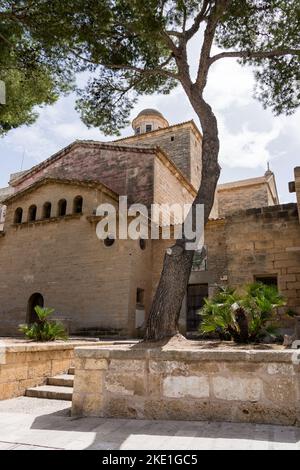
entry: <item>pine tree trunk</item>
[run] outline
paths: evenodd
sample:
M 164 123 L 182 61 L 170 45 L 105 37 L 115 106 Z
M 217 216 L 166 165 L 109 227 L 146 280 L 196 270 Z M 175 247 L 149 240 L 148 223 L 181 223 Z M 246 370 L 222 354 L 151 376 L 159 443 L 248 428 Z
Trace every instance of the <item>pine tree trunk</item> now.
M 161 277 L 153 301 L 147 325 L 145 337 L 146 341 L 154 341 L 173 336 L 179 332 L 179 318 L 182 304 L 187 288 L 191 271 L 194 253 L 185 249 L 185 239 L 180 239 L 166 252 Z M 189 98 L 201 122 L 203 134 L 202 155 L 202 174 L 200 187 L 192 206 L 199 204 L 204 204 L 204 223 L 206 224 L 209 218 L 214 201 L 215 192 L 220 173 L 220 169 L 218 162 L 219 144 L 217 122 L 211 108 L 198 93 L 198 91 L 189 90 L 190 94 Z M 195 213 L 193 210 L 193 225 L 195 228 Z

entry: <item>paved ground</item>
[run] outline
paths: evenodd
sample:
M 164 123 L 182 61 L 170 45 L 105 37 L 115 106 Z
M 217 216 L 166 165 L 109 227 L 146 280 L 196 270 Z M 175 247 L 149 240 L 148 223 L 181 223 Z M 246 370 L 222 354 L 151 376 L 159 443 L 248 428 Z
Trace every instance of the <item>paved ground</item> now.
M 287 427 L 242 424 L 195 422 L 155 421 L 144 421 L 90 418 L 73 418 L 69 416 L 70 402 L 22 397 L 0 402 L 0 450 L 35 450 L 48 449 L 125 450 L 172 450 L 225 449 L 300 450 L 300 429 Z

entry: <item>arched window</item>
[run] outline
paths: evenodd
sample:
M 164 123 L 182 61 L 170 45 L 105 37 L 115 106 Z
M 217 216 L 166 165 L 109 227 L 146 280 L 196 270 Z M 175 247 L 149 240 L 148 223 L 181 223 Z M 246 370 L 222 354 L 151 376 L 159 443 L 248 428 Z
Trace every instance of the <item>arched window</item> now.
M 65 199 L 61 199 L 58 203 L 58 216 L 64 216 L 66 215 L 67 205 L 67 201 Z
M 50 202 L 46 202 L 43 207 L 43 219 L 49 219 L 51 216 L 51 208 L 52 206 Z
M 78 214 L 82 213 L 83 203 L 83 198 L 80 196 L 78 196 L 74 198 L 73 208 L 73 212 L 74 214 Z
M 28 301 L 27 308 L 27 314 L 26 323 L 28 324 L 32 324 L 36 322 L 38 322 L 38 317 L 35 311 L 35 307 L 37 306 L 44 307 L 44 300 L 43 296 L 39 293 L 36 293 L 32 294 Z
M 36 220 L 37 210 L 37 209 L 36 205 L 32 205 L 32 207 L 31 205 L 28 211 L 28 222 L 32 222 Z
M 23 209 L 19 207 L 19 208 L 16 209 L 14 217 L 14 223 L 17 224 L 21 224 L 22 222 L 23 213 Z

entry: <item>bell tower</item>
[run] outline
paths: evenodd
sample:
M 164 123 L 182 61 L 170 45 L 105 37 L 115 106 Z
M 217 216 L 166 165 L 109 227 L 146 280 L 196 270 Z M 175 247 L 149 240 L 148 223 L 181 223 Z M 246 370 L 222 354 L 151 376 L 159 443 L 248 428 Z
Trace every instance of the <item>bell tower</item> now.
M 135 135 L 138 135 L 169 127 L 169 123 L 160 112 L 154 109 L 145 109 L 133 120 L 132 125 Z

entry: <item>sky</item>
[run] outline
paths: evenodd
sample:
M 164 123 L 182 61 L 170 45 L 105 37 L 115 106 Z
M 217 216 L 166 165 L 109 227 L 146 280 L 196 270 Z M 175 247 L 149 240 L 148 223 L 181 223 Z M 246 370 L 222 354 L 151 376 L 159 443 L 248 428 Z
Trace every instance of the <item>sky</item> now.
M 224 183 L 263 175 L 269 162 L 271 170 L 275 173 L 280 201 L 282 203 L 295 201 L 295 195 L 288 192 L 288 182 L 294 180 L 294 168 L 300 165 L 300 110 L 291 116 L 274 117 L 270 110 L 264 110 L 261 104 L 253 98 L 254 82 L 253 72 L 250 68 L 242 67 L 232 58 L 215 63 L 210 73 L 206 96 L 218 119 L 220 135 L 220 162 L 222 169 L 220 182 Z M 113 140 L 113 137 L 106 137 L 97 129 L 88 129 L 81 121 L 74 107 L 76 97 L 72 94 L 59 100 L 56 104 L 39 109 L 39 117 L 35 124 L 29 127 L 23 126 L 10 132 L 4 137 L 0 138 L 0 188 L 7 186 L 10 174 L 27 169 L 42 161 L 77 139 L 88 139 L 100 141 Z M 144 108 L 155 108 L 162 112 L 171 125 L 193 119 L 200 128 L 198 119 L 182 89 L 179 87 L 167 96 L 158 95 L 141 97 L 132 114 L 132 119 Z M 133 130 L 129 127 L 122 131 L 122 136 L 132 135 Z

